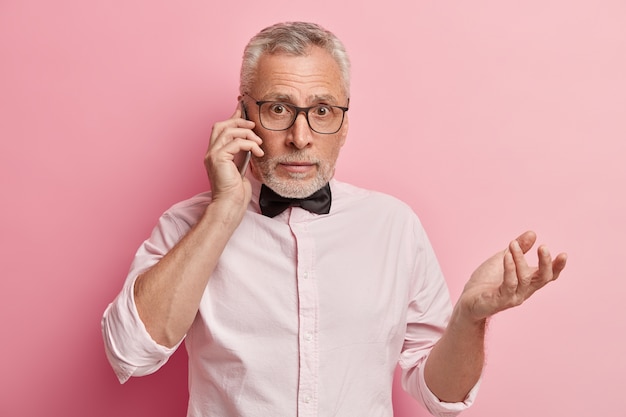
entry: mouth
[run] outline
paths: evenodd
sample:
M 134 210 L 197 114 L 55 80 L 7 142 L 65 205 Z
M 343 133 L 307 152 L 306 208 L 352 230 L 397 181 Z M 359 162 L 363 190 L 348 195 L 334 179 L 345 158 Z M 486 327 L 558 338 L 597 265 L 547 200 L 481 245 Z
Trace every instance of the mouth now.
M 279 164 L 281 168 L 288 172 L 293 173 L 304 173 L 308 172 L 316 167 L 316 164 L 311 162 L 304 162 L 293 161 L 289 162 L 283 162 Z

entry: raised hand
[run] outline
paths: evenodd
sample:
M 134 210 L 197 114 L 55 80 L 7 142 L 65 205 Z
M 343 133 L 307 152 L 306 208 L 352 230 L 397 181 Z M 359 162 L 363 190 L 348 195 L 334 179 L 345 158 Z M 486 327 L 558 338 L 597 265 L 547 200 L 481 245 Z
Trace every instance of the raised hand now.
M 213 127 L 208 149 L 204 159 L 205 166 L 211 185 L 213 200 L 232 199 L 240 202 L 242 206 L 246 205 L 250 198 L 250 187 L 248 181 L 241 176 L 235 162 L 241 154 L 250 151 L 256 156 L 263 156 L 263 152 L 260 146 L 263 140 L 252 131 L 255 126 L 254 122 L 242 118 L 239 106 L 230 119 L 216 123 Z
M 550 282 L 556 280 L 566 265 L 567 255 L 561 252 L 553 260 L 547 247 L 542 245 L 537 248 L 538 266 L 532 266 L 527 263 L 525 255 L 536 242 L 535 232 L 529 231 L 524 233 L 510 243 L 507 249 L 494 255 L 476 269 L 467 283 L 459 299 L 459 305 L 466 319 L 477 321 L 483 320 L 503 310 L 522 304 L 536 292 Z

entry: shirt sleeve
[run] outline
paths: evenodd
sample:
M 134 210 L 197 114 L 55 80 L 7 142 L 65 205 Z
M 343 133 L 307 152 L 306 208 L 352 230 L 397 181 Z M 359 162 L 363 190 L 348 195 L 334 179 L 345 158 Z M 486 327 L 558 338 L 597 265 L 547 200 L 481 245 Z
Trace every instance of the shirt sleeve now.
M 399 363 L 402 373 L 402 385 L 404 389 L 426 407 L 432 415 L 440 417 L 453 417 L 470 407 L 474 401 L 478 391 L 480 381 L 473 387 L 464 401 L 456 403 L 448 403 L 440 401 L 430 390 L 426 384 L 424 374 L 424 365 L 432 348 L 443 334 L 451 315 L 452 307 L 447 286 L 432 247 L 423 229 L 420 226 L 417 230 L 417 244 L 414 278 L 413 296 L 409 303 L 407 315 L 407 327 L 403 349 Z
M 187 228 L 166 212 L 159 220 L 150 237 L 141 245 L 136 254 L 128 275 L 121 291 L 111 304 L 105 310 L 101 323 L 106 355 L 120 383 L 124 383 L 132 376 L 140 376 L 149 374 L 154 372 L 164 365 L 182 342 L 171 348 L 160 345 L 151 338 L 139 316 L 136 308 L 133 289 L 136 278 L 142 273 L 157 263 L 176 243 L 186 232 Z

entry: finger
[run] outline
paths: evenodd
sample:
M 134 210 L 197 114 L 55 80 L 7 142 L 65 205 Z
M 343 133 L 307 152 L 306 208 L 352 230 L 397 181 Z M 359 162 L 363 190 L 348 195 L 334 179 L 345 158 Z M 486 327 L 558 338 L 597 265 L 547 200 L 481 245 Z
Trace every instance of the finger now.
M 527 231 L 522 234 L 516 238 L 517 241 L 523 253 L 527 253 L 532 247 L 535 244 L 537 236 L 536 236 L 535 232 L 531 231 Z
M 255 126 L 255 122 L 242 118 L 241 108 L 237 107 L 234 112 L 229 119 L 222 121 L 217 122 L 213 125 L 209 144 L 215 143 L 218 139 L 223 137 L 224 134 L 226 134 L 228 129 L 233 128 L 240 128 L 252 130 Z
M 503 291 L 506 295 L 511 296 L 515 294 L 518 286 L 518 281 L 515 263 L 511 252 L 507 250 L 504 255 L 503 263 L 504 267 L 503 280 L 503 286 L 502 284 Z
M 563 269 L 565 268 L 568 256 L 564 253 L 560 253 L 554 260 L 552 264 L 553 278 L 553 280 L 556 280 L 559 276 Z
M 537 251 L 538 259 L 538 267 L 537 276 L 541 282 L 546 283 L 553 280 L 553 264 L 551 254 L 546 246 L 540 246 Z
M 241 104 L 238 104 L 236 108 L 234 113 L 231 115 L 230 119 L 237 120 L 244 120 L 249 122 L 250 120 L 244 117 L 244 113 L 242 109 Z
M 515 263 L 516 269 L 518 276 L 526 275 L 529 268 L 524 255 L 525 252 L 517 239 L 511 242 L 509 246 L 509 250 Z
M 242 152 L 251 151 L 255 156 L 260 157 L 264 156 L 264 152 L 260 146 L 260 143 L 254 140 L 246 138 L 236 138 L 224 146 L 223 150 L 232 155 L 236 155 Z
M 216 149 L 222 148 L 227 145 L 238 139 L 248 140 L 259 145 L 262 143 L 262 139 L 250 129 L 245 127 L 230 126 L 223 129 L 220 134 L 213 136 L 209 145 L 209 149 L 215 150 Z
M 251 151 L 256 157 L 261 157 L 265 154 L 256 141 L 241 138 L 236 138 L 219 147 L 215 146 L 211 147 L 205 156 L 205 163 L 207 166 L 215 166 L 223 163 L 235 161 L 237 155 L 241 155 L 242 152 Z
M 228 119 L 214 123 L 211 134 L 211 143 L 214 142 L 214 139 L 220 136 L 224 131 L 224 130 L 230 126 L 237 126 L 232 122 L 241 117 L 241 111 L 238 105 L 234 112 Z

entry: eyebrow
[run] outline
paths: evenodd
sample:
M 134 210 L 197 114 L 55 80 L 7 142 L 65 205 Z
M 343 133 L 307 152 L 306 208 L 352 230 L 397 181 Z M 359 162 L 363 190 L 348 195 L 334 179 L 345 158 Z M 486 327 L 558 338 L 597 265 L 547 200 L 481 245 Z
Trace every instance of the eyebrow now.
M 324 94 L 320 95 L 313 95 L 306 98 L 309 103 L 329 103 L 334 104 L 338 103 L 337 98 L 330 94 Z M 267 95 L 262 101 L 277 101 L 289 103 L 295 103 L 291 95 L 285 94 L 276 93 Z

